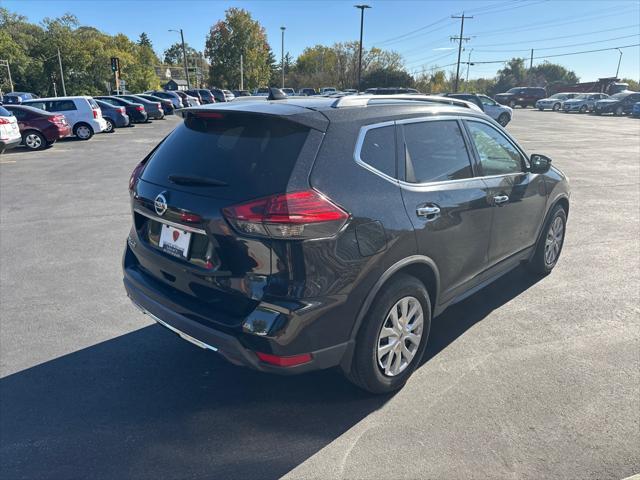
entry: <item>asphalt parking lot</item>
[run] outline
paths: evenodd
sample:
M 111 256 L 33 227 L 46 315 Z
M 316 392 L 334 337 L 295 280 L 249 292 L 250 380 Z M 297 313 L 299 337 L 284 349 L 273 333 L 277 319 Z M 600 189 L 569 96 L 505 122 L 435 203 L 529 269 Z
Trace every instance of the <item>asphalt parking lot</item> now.
M 15 150 L 0 156 L 0 457 L 2 478 L 94 479 L 149 478 L 291 479 L 396 478 L 623 479 L 640 471 L 640 120 L 517 109 L 508 129 L 530 153 L 545 153 L 568 174 L 573 190 L 565 248 L 556 270 L 544 279 L 532 279 L 520 268 L 436 318 L 425 360 L 402 391 L 393 396 L 372 397 L 356 389 L 331 370 L 298 377 L 269 376 L 232 366 L 152 323 L 129 303 L 122 286 L 120 259 L 130 224 L 127 182 L 132 168 L 178 121 L 176 117 L 97 136 L 88 142 L 66 140 L 43 152 Z

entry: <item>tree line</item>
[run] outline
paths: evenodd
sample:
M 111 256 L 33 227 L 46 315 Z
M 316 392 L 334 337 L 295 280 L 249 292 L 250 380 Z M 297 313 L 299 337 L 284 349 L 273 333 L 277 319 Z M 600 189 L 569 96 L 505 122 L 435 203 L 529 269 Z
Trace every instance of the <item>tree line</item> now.
M 55 88 L 61 94 L 58 59 L 59 48 L 68 93 L 92 95 L 107 93 L 113 88 L 113 74 L 110 68 L 110 57 L 120 58 L 121 76 L 126 82 L 127 89 L 135 92 L 158 88 L 167 81 L 166 70 L 173 79 L 184 79 L 182 44 L 176 42 L 163 52 L 162 59 L 155 53 L 150 37 L 144 31 L 135 42 L 123 34 L 108 35 L 92 27 L 81 26 L 75 16 L 67 14 L 55 19 L 47 18 L 36 26 L 23 17 L 0 7 L 0 58 L 9 61 L 15 90 L 36 92 L 40 95 L 53 95 Z M 187 64 L 191 83 L 203 87 L 240 88 L 242 58 L 244 88 L 249 90 L 259 87 L 281 85 L 282 67 L 285 72 L 286 86 L 296 89 L 307 87 L 316 88 L 330 86 L 340 89 L 357 88 L 358 41 L 339 42 L 332 45 L 317 45 L 308 47 L 295 59 L 287 52 L 282 65 L 268 42 L 264 27 L 245 9 L 229 8 L 222 19 L 212 25 L 201 50 L 186 45 Z M 454 73 L 437 67 L 412 75 L 406 69 L 403 57 L 399 53 L 375 48 L 363 49 L 361 88 L 380 87 L 412 87 L 426 93 L 441 93 L 453 90 Z M 497 71 L 494 77 L 462 81 L 459 89 L 492 95 L 516 86 L 544 86 L 573 84 L 579 80 L 575 73 L 560 65 L 547 62 L 526 69 L 525 59 L 513 58 Z M 9 87 L 6 69 L 0 69 L 0 89 L 7 91 Z

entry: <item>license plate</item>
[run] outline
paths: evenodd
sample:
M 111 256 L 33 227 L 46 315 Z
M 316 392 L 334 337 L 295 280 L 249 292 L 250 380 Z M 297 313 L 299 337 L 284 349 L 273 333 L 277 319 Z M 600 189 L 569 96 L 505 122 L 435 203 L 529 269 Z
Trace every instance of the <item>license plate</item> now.
M 177 257 L 186 258 L 188 257 L 191 233 L 171 226 L 163 223 L 159 243 L 159 247 L 165 252 Z

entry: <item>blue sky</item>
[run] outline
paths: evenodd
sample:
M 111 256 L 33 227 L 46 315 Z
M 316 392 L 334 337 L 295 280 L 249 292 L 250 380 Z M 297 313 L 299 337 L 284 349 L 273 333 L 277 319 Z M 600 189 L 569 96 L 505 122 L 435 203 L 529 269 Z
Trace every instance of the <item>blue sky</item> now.
M 640 0 L 542 0 L 390 1 L 372 0 L 367 3 L 373 7 L 365 12 L 364 47 L 376 46 L 397 51 L 403 55 L 407 69 L 412 72 L 455 63 L 457 52 L 448 37 L 459 34 L 460 20 L 451 19 L 450 15 L 464 12 L 475 17 L 465 22 L 465 37 L 470 37 L 463 54 L 464 62 L 471 53 L 471 62 L 504 60 L 516 56 L 530 57 L 530 49 L 534 48 L 534 63 L 542 62 L 546 56 L 589 50 L 594 50 L 640 43 Z M 359 11 L 353 7 L 355 1 L 273 0 L 229 2 L 186 0 L 77 0 L 1 0 L 0 4 L 12 11 L 25 15 L 33 22 L 40 22 L 43 18 L 59 16 L 67 12 L 75 14 L 83 25 L 89 25 L 111 34 L 123 33 L 134 39 L 144 30 L 148 33 L 158 54 L 178 39 L 180 35 L 166 31 L 170 28 L 183 28 L 186 42 L 199 50 L 203 49 L 206 36 L 211 25 L 224 17 L 224 11 L 231 6 L 245 8 L 265 27 L 269 41 L 278 58 L 280 50 L 280 26 L 286 26 L 285 49 L 295 57 L 307 46 L 357 39 L 359 34 Z M 583 81 L 615 75 L 619 54 L 616 50 L 547 58 L 575 71 Z M 620 73 L 620 77 L 640 78 L 640 47 L 624 48 Z M 470 68 L 470 78 L 494 75 L 500 64 L 476 64 Z

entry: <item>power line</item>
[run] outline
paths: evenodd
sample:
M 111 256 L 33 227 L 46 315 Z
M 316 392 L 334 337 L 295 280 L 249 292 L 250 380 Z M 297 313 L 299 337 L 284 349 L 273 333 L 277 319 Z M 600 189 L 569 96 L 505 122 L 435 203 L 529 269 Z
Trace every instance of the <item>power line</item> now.
M 421 59 L 417 59 L 407 63 L 404 65 L 411 65 L 417 63 L 426 63 L 434 61 L 436 61 L 449 57 L 456 54 L 455 49 L 453 49 L 453 50 L 443 55 L 432 56 L 428 57 L 424 57 Z
M 374 43 L 375 46 L 377 46 L 389 43 L 394 43 L 397 41 L 406 37 L 422 31 L 443 22 L 444 21 L 449 20 L 449 17 L 444 17 L 430 24 L 424 26 L 417 29 L 398 36 L 393 37 Z
M 506 8 L 500 9 L 495 9 L 490 11 L 486 11 L 478 13 L 474 13 L 474 15 L 479 16 L 491 13 L 491 14 L 502 13 L 502 12 L 525 7 L 529 7 L 538 4 L 544 3 L 550 0 L 541 0 L 531 3 L 514 5 L 511 1 L 511 6 Z
M 616 37 L 600 40 L 588 42 L 577 43 L 551 47 L 535 47 L 535 51 L 542 50 L 550 50 L 564 48 L 594 44 L 607 42 L 615 40 L 624 39 L 634 37 L 640 37 L 640 34 L 634 34 L 630 35 Z M 517 50 L 475 50 L 481 53 L 501 53 L 529 51 L 531 49 L 521 49 Z
M 640 43 L 636 43 L 622 46 L 605 48 L 574 52 L 541 56 L 537 57 L 532 57 L 534 60 L 551 58 L 581 54 L 599 52 L 619 49 L 630 48 L 640 46 Z M 511 60 L 509 59 L 507 60 L 479 61 L 474 61 L 473 64 L 488 64 L 505 63 Z
M 540 39 L 534 39 L 514 41 L 510 41 L 509 44 L 529 44 L 533 43 L 559 39 L 572 38 L 580 36 L 590 36 L 594 34 L 599 33 L 622 30 L 630 28 L 635 28 L 640 27 L 640 24 L 633 24 L 620 27 L 618 27 L 581 33 L 553 37 L 549 37 Z M 499 43 L 479 45 L 474 46 L 478 48 L 497 46 L 503 46 L 504 42 Z
M 390 39 L 384 42 L 380 42 L 373 44 L 376 46 L 392 44 L 414 39 L 417 37 L 427 35 L 450 27 L 454 23 L 449 21 L 449 23 L 434 29 L 426 31 L 416 31 Z M 430 25 L 431 26 L 441 22 L 441 20 Z

